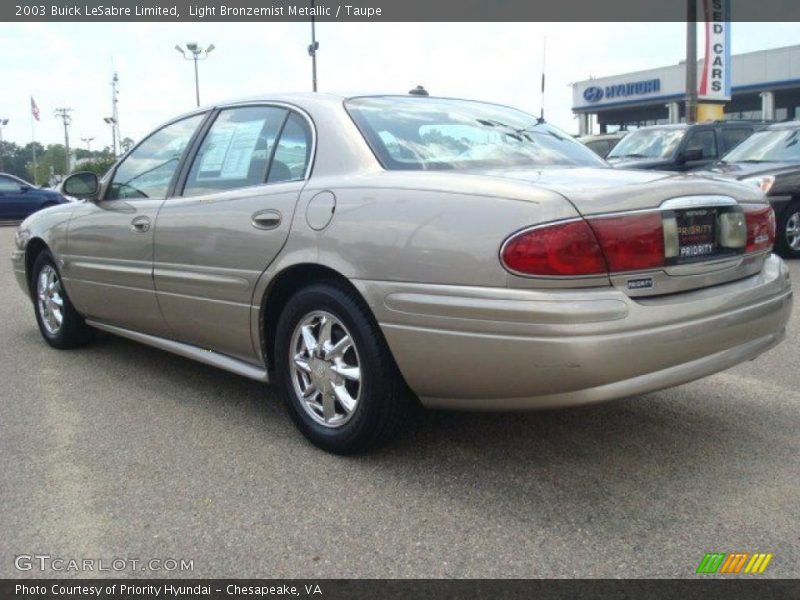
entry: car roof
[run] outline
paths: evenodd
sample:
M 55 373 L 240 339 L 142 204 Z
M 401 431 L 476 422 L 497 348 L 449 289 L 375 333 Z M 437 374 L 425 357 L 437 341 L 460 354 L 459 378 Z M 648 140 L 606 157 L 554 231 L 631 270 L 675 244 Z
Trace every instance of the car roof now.
M 800 128 L 800 121 L 796 120 L 789 121 L 778 123 L 771 124 L 765 129 L 772 130 L 796 129 Z

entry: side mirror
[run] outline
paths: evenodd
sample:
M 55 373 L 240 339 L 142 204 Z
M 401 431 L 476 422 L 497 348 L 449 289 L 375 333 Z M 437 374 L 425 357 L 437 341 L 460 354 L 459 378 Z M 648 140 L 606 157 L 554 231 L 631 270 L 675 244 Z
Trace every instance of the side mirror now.
M 31 188 L 32 187 L 26 184 L 20 184 L 19 189 L 20 192 L 23 193 L 27 193 Z
M 704 160 L 703 151 L 701 148 L 691 148 L 683 151 L 680 158 L 682 163 Z
M 79 172 L 69 176 L 63 181 L 62 189 L 65 194 L 79 198 L 92 200 L 96 199 L 99 189 L 99 182 L 96 173 L 88 172 Z

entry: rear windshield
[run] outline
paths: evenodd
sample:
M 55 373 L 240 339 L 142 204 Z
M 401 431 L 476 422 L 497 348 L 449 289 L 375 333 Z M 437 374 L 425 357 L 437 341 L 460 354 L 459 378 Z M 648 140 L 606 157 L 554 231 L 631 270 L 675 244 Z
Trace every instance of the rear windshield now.
M 366 97 L 347 100 L 345 106 L 384 168 L 392 170 L 456 170 L 520 167 L 569 166 L 607 166 L 596 155 L 569 135 L 518 110 L 479 102 L 421 97 Z

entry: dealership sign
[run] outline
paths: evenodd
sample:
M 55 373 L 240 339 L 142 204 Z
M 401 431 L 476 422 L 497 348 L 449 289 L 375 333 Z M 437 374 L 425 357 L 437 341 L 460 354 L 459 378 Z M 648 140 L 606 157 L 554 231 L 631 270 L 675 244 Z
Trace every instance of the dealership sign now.
M 608 100 L 613 99 L 645 95 L 659 92 L 661 88 L 661 80 L 657 78 L 641 81 L 631 82 L 616 84 L 611 84 L 604 87 L 595 86 L 591 86 L 585 89 L 583 93 L 584 100 L 590 103 L 595 103 L 604 99 Z
M 705 27 L 705 44 L 703 64 L 698 90 L 698 96 L 700 100 L 723 101 L 731 100 L 731 70 L 730 13 L 729 0 L 702 0 L 703 4 Z

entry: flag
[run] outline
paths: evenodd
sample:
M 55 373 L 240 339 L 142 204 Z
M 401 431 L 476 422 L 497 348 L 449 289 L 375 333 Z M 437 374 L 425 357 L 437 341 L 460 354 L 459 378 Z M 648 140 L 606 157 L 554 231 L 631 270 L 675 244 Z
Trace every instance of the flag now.
M 40 120 L 40 112 L 38 107 L 35 101 L 31 95 L 30 101 L 31 103 L 31 112 L 33 117 L 38 121 Z

